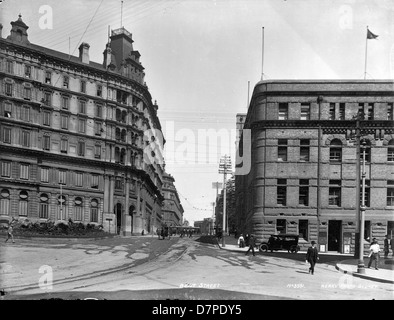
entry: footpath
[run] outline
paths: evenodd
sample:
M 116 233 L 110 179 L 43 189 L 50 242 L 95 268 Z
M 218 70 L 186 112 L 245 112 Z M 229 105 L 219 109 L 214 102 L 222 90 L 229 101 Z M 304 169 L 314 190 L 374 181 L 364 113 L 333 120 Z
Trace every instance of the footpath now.
M 378 282 L 389 283 L 394 284 L 394 272 L 393 268 L 394 258 L 391 253 L 387 259 L 385 259 L 381 256 L 379 263 L 379 270 L 375 270 L 373 262 L 371 268 L 367 268 L 369 260 L 366 256 L 364 259 L 365 273 L 357 273 L 358 267 L 358 259 L 350 259 L 354 255 L 330 252 L 326 253 L 325 252 L 321 252 L 318 254 L 322 257 L 330 255 L 334 255 L 339 258 L 337 263 L 336 261 L 335 268 L 342 273 L 348 274 L 353 276 Z M 230 240 L 228 244 L 226 242 L 224 247 L 220 242 L 219 246 L 221 249 L 245 254 L 250 247 L 240 248 L 236 244 L 232 244 L 233 241 Z M 296 255 L 302 257 L 306 255 L 306 251 L 299 251 Z M 266 253 L 260 253 L 256 247 L 255 253 L 264 255 Z M 298 260 L 302 260 L 305 258 L 298 258 Z M 251 250 L 248 255 L 252 255 Z M 342 260 L 341 257 L 347 258 Z

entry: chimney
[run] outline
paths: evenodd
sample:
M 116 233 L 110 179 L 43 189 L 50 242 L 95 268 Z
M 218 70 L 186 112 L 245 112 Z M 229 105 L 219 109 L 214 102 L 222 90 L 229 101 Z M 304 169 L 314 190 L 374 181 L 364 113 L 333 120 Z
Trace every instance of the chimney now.
M 106 68 L 112 63 L 111 59 L 112 51 L 109 43 L 108 43 L 103 53 L 104 59 L 103 64 L 104 68 Z
M 84 42 L 79 46 L 79 57 L 82 63 L 90 64 L 89 63 L 89 51 L 90 45 Z

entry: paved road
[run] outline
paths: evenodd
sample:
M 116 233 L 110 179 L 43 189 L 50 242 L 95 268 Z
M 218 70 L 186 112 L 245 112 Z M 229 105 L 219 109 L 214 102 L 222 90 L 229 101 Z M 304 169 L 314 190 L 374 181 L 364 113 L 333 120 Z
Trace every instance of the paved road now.
M 0 246 L 0 286 L 8 292 L 4 299 L 33 299 L 59 297 L 69 299 L 92 297 L 111 299 L 294 299 L 333 299 L 337 300 L 368 299 L 394 299 L 394 289 L 392 285 L 352 277 L 338 272 L 332 260 L 317 264 L 315 275 L 308 275 L 308 267 L 305 262 L 284 257 L 256 255 L 255 257 L 222 250 L 215 246 L 200 243 L 188 238 L 165 240 L 148 237 L 135 237 L 92 241 L 84 240 L 79 243 L 72 242 L 34 241 L 20 240 L 15 244 L 8 244 Z M 45 288 L 46 282 L 42 280 L 48 269 L 42 266 L 50 266 L 53 271 L 53 288 Z

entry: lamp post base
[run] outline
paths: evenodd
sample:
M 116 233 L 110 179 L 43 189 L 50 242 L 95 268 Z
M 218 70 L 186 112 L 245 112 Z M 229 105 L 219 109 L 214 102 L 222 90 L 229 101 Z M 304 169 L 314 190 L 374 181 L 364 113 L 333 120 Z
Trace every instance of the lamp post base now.
M 359 260 L 357 267 L 357 273 L 361 274 L 365 274 L 365 265 L 363 260 Z

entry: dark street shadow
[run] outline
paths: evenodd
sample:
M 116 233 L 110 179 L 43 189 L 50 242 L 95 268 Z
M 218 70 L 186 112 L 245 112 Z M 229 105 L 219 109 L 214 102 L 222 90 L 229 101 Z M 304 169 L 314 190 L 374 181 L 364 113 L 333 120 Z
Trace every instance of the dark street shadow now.
M 295 271 L 298 273 L 309 274 L 309 272 L 303 271 Z

